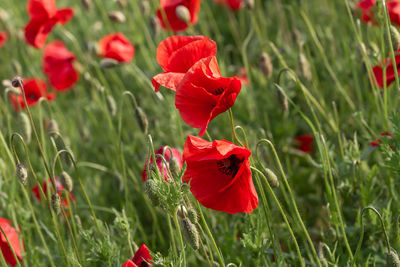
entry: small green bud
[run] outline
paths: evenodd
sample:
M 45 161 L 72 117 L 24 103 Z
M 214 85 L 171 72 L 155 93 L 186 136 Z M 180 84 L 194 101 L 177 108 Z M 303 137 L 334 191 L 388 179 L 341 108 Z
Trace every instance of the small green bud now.
M 151 201 L 154 206 L 159 206 L 160 204 L 159 188 L 159 184 L 158 180 L 148 178 L 145 183 L 145 192 Z
M 108 58 L 105 58 L 100 61 L 100 67 L 103 69 L 108 69 L 113 68 L 119 65 L 119 62 L 117 60 Z
M 287 97 L 278 89 L 276 91 L 276 97 L 278 104 L 281 108 L 282 110 L 287 111 L 289 109 L 289 105 Z
M 243 0 L 243 1 L 245 8 L 252 9 L 254 8 L 255 2 L 254 0 Z
M 119 23 L 124 23 L 126 20 L 126 18 L 124 14 L 120 11 L 111 11 L 108 15 L 109 19 L 114 22 Z
M 30 120 L 27 114 L 23 112 L 20 112 L 18 115 L 18 120 L 20 129 L 25 142 L 29 144 L 31 140 L 32 130 L 31 123 L 30 125 Z
M 280 186 L 279 181 L 277 177 L 273 171 L 271 169 L 267 168 L 265 169 L 266 175 L 268 182 L 272 188 L 275 188 Z
M 109 94 L 106 98 L 106 102 L 109 114 L 112 116 L 115 116 L 117 112 L 117 105 L 114 98 L 110 95 Z
M 92 0 L 82 0 L 81 2 L 83 6 L 86 10 L 90 10 L 92 6 L 93 2 L 92 4 Z
M 63 171 L 60 175 L 60 177 L 66 188 L 70 193 L 73 189 L 73 181 L 71 177 L 67 172 Z
M 198 222 L 198 215 L 195 209 L 191 208 L 188 211 L 188 217 L 191 222 L 196 225 Z
M 177 214 L 179 217 L 184 218 L 187 216 L 187 210 L 185 206 L 181 205 L 178 206 Z
M 49 119 L 51 120 L 45 120 L 45 125 L 47 133 L 52 137 L 55 138 L 57 137 L 57 133 L 59 133 L 59 127 L 57 121 L 53 119 Z
M 262 53 L 259 59 L 259 67 L 260 69 L 267 78 L 271 77 L 273 72 L 273 66 L 270 58 L 268 54 L 266 53 Z
M 184 218 L 182 221 L 183 226 L 184 234 L 192 247 L 195 250 L 199 249 L 200 245 L 200 239 L 198 231 L 196 227 L 188 218 Z
M 298 57 L 298 63 L 299 71 L 299 75 L 308 81 L 312 80 L 312 74 L 309 62 L 306 57 L 303 53 L 300 53 Z
M 395 51 L 397 51 L 399 49 L 400 43 L 400 34 L 396 27 L 392 25 L 390 27 L 390 33 L 393 49 Z
M 61 199 L 59 195 L 59 194 L 55 193 L 57 194 L 52 194 L 51 199 L 51 203 L 53 211 L 57 214 L 57 215 L 61 213 Z
M 144 135 L 146 135 L 148 130 L 148 120 L 146 115 L 142 109 L 140 107 L 136 107 L 135 110 L 135 115 L 138 123 Z
M 28 180 L 28 172 L 25 166 L 21 163 L 17 163 L 16 166 L 16 175 L 18 179 L 21 183 L 22 185 L 26 185 Z
M 400 267 L 400 262 L 399 258 L 397 254 L 393 249 L 391 252 L 386 254 L 386 262 L 387 267 Z
M 175 176 L 179 175 L 180 171 L 178 160 L 173 156 L 171 155 L 170 159 L 169 160 L 169 168 L 173 176 Z
M 150 12 L 150 5 L 148 0 L 141 0 L 140 3 L 140 10 L 143 15 L 147 16 Z

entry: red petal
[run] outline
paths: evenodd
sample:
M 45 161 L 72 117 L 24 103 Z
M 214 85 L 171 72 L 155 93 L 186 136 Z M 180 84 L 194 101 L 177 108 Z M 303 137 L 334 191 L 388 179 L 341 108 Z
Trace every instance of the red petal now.
M 8 37 L 7 33 L 4 31 L 0 31 L 0 47 L 2 47 L 5 43 L 7 41 Z
M 57 10 L 56 5 L 54 0 L 29 0 L 27 4 L 27 10 L 30 17 L 30 18 L 35 19 L 48 19 L 56 14 Z
M 162 73 L 157 75 L 152 78 L 152 84 L 154 87 L 156 92 L 158 92 L 161 85 L 174 91 L 176 91 L 177 86 L 180 82 L 184 76 L 184 73 L 180 73 L 166 72 L 167 73 Z
M 26 25 L 25 30 L 25 38 L 28 44 L 29 44 L 37 48 L 42 48 L 45 43 L 47 39 L 48 34 L 50 33 L 52 29 L 55 25 L 57 21 L 55 20 L 49 20 L 45 21 L 41 20 L 35 20 L 37 19 L 33 20 L 32 20 Z
M 133 59 L 135 52 L 134 46 L 130 43 L 128 39 L 121 33 L 117 33 L 113 34 L 109 34 L 99 41 L 99 56 L 107 58 L 111 58 L 121 62 L 129 62 Z
M 64 24 L 68 22 L 72 18 L 74 14 L 74 10 L 71 8 L 64 8 L 66 9 L 62 9 L 58 10 L 55 16 L 56 17 L 58 22 L 62 24 Z
M 16 265 L 16 261 L 13 254 L 11 249 L 7 241 L 8 238 L 8 240 L 12 247 L 19 261 L 22 261 L 21 250 L 21 245 L 18 236 L 18 234 L 14 227 L 12 227 L 9 221 L 3 218 L 0 218 L 0 225 L 4 232 L 7 237 L 7 240 L 4 235 L 0 232 L 0 245 L 2 252 L 3 255 L 5 259 L 10 265 L 14 266 Z
M 145 244 L 142 244 L 136 252 L 132 260 L 135 264 L 140 266 L 142 267 L 146 267 L 151 265 L 147 264 L 146 262 L 151 262 L 152 260 L 149 249 L 148 248 Z
M 123 265 L 122 263 L 121 267 L 139 267 L 137 265 L 130 260 L 127 260 Z

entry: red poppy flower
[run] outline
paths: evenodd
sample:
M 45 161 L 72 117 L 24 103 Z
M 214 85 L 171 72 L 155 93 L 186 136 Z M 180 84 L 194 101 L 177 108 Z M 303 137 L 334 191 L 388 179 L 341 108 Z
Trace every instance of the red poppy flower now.
M 175 32 L 185 30 L 189 25 L 193 25 L 197 23 L 201 0 L 160 0 L 160 7 L 157 11 L 157 16 L 161 23 L 162 28 L 166 29 L 170 29 Z M 190 23 L 186 23 L 177 17 L 176 12 L 176 8 L 179 6 L 184 6 L 188 9 L 190 16 Z
M 251 151 L 243 147 L 237 146 L 225 140 L 216 140 L 211 143 L 200 138 L 188 135 L 185 145 L 183 157 L 187 164 L 187 168 L 182 180 L 190 185 L 190 190 L 198 201 L 203 205 L 208 208 L 233 214 L 238 213 L 251 213 L 258 205 L 258 197 L 252 181 L 249 159 Z
M 308 134 L 304 134 L 304 135 L 297 136 L 294 140 L 296 141 L 298 149 L 305 153 L 306 153 L 310 154 L 312 152 L 313 146 L 314 137 L 313 136 Z
M 28 23 L 25 27 L 25 38 L 27 43 L 37 48 L 41 48 L 45 43 L 48 35 L 52 30 L 57 23 L 63 24 L 67 23 L 73 16 L 74 12 L 73 8 L 57 9 L 56 5 L 55 0 L 29 0 L 27 4 L 27 9 L 30 19 Z
M 43 97 L 50 101 L 51 100 L 55 99 L 55 95 L 52 93 L 48 93 L 47 91 L 47 87 L 43 80 L 39 79 L 32 78 L 28 79 L 24 79 L 24 90 L 26 98 L 27 103 L 29 106 L 33 106 L 37 104 L 40 98 Z M 23 100 L 23 96 L 21 95 L 17 95 L 11 94 L 10 96 L 14 107 L 17 112 L 20 108 L 24 109 L 25 108 L 25 104 Z
M 242 84 L 246 85 L 249 84 L 249 80 L 247 74 L 247 72 L 245 67 L 242 67 L 237 74 L 237 76 L 240 80 L 242 83 Z
M 66 90 L 70 88 L 76 83 L 79 78 L 79 75 L 72 64 L 75 59 L 75 55 L 69 51 L 61 41 L 54 41 L 46 46 L 44 50 L 42 58 L 43 66 L 43 71 L 48 77 L 50 84 L 58 91 L 62 91 Z
M 381 139 L 378 138 L 376 139 L 375 140 L 370 142 L 370 146 L 375 147 L 379 146 L 382 142 Z M 382 137 L 393 138 L 391 134 L 388 132 L 383 132 L 379 135 Z M 393 151 L 393 148 L 392 149 Z
M 101 57 L 114 59 L 120 62 L 130 62 L 133 58 L 135 53 L 135 49 L 133 45 L 129 41 L 126 36 L 121 33 L 113 33 L 106 36 L 99 41 L 99 56 Z
M 57 194 L 61 196 L 61 204 L 66 208 L 68 207 L 68 202 L 66 198 L 67 197 L 62 197 L 63 196 L 63 192 L 65 189 L 62 185 L 60 181 L 56 178 L 55 178 L 57 193 Z M 52 183 L 49 177 L 46 181 L 43 181 L 42 186 L 43 191 L 46 196 L 47 194 L 47 192 L 48 186 L 52 187 Z M 38 186 L 34 186 L 33 188 L 32 186 L 32 192 L 33 192 L 36 199 L 40 201 L 41 200 L 41 196 L 39 187 Z M 69 193 L 70 197 L 69 196 L 69 201 L 74 201 L 76 200 L 75 196 L 71 193 Z
M 373 72 L 377 83 L 382 89 L 384 86 L 384 66 L 382 65 L 386 65 L 386 70 L 385 68 L 386 74 L 386 86 L 388 86 L 395 81 L 395 76 L 393 64 L 391 58 L 385 58 L 384 63 L 380 63 L 380 64 L 373 67 Z M 395 58 L 397 69 L 398 74 L 400 75 L 400 55 L 396 55 Z M 399 50 L 395 52 L 400 52 L 400 50 Z
M 201 59 L 191 67 L 182 79 L 176 90 L 175 105 L 179 111 L 182 118 L 187 124 L 195 128 L 200 128 L 199 136 L 203 136 L 207 129 L 209 122 L 217 116 L 232 107 L 241 89 L 241 83 L 239 79 L 235 77 L 226 78 L 221 76 L 216 58 L 214 56 Z
M 8 263 L 12 266 L 16 266 L 17 263 L 13 253 L 7 241 L 8 238 L 8 240 L 17 257 L 18 261 L 22 261 L 21 250 L 22 245 L 20 243 L 17 230 L 13 227 L 11 225 L 10 221 L 4 218 L 0 218 L 0 225 L 5 234 L 5 237 L 1 231 L 0 234 L 0 246 L 3 256 L 7 263 Z
M 157 60 L 164 72 L 153 77 L 152 82 L 156 92 L 159 90 L 160 85 L 175 91 L 178 84 L 181 80 L 186 72 L 198 61 L 203 58 L 216 55 L 217 51 L 217 46 L 215 42 L 208 37 L 200 36 L 171 36 L 162 41 L 157 48 Z
M 7 41 L 8 37 L 7 33 L 4 31 L 0 31 L 0 47 L 2 47 L 5 43 Z
M 243 0 L 213 0 L 218 4 L 224 4 L 228 6 L 231 9 L 235 11 L 239 10 L 243 5 Z
M 376 0 L 361 0 L 357 5 L 360 10 L 362 11 L 361 20 L 368 23 L 368 22 L 372 22 L 372 24 L 376 25 L 378 24 L 375 19 L 374 16 L 374 9 L 376 4 Z M 398 0 L 387 0 L 386 3 L 388 11 L 389 17 L 392 23 L 399 25 L 400 25 L 400 1 Z
M 149 250 L 145 244 L 142 244 L 136 252 L 132 260 L 128 260 L 120 267 L 147 267 L 152 266 L 152 262 L 151 264 L 152 258 Z
M 169 167 L 169 161 L 171 157 L 171 155 L 170 150 L 165 147 L 166 146 L 162 146 L 154 152 L 157 158 L 156 161 L 157 166 L 162 176 L 164 177 L 165 181 L 168 181 L 169 177 L 167 167 Z M 183 166 L 183 162 L 181 154 L 177 149 L 173 148 L 171 148 L 172 154 L 173 156 L 177 161 L 180 170 Z M 147 179 L 147 164 L 148 162 L 147 159 L 142 172 L 142 181 L 146 181 Z M 160 157 L 157 157 L 157 155 L 163 155 L 163 153 L 168 166 L 165 166 L 165 165 Z M 150 160 L 150 166 L 152 166 L 153 162 L 153 157 L 151 157 Z M 165 154 L 164 152 L 165 149 Z

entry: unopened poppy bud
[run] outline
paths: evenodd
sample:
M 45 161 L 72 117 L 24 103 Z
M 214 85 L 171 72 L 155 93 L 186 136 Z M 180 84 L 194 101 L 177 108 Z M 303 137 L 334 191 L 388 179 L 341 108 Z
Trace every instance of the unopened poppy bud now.
M 67 172 L 63 171 L 60 175 L 60 177 L 67 190 L 70 192 L 73 190 L 73 182 L 72 178 Z
M 305 79 L 305 80 L 310 81 L 312 78 L 312 73 L 310 67 L 310 65 L 306 57 L 303 53 L 300 53 L 298 59 L 299 75 Z
M 267 78 L 271 77 L 272 75 L 273 70 L 273 66 L 270 58 L 268 54 L 263 52 L 259 59 L 259 67 L 260 69 Z
M 152 33 L 154 34 L 152 35 L 158 35 L 160 32 L 161 28 L 161 24 L 159 19 L 157 18 L 159 17 L 154 16 L 149 19 L 149 28 L 150 28 Z
M 181 205 L 179 205 L 178 208 L 177 215 L 182 218 L 185 218 L 187 215 L 187 210 L 185 206 Z
M 243 1 L 244 3 L 245 8 L 251 9 L 254 8 L 254 0 L 245 0 Z
M 188 218 L 184 218 L 182 221 L 184 231 L 183 231 L 185 236 L 186 236 L 189 243 L 194 250 L 195 250 L 199 249 L 200 243 L 200 239 L 198 231 L 196 227 Z
M 396 252 L 392 250 L 391 252 L 386 254 L 386 263 L 387 267 L 400 267 L 400 261 L 398 256 Z
M 117 0 L 117 3 L 120 8 L 125 8 L 127 5 L 127 1 L 125 0 Z
M 178 159 L 177 159 L 173 156 L 171 156 L 169 160 L 169 168 L 172 174 L 175 176 L 179 175 L 180 171 Z
M 120 11 L 111 11 L 108 15 L 109 19 L 114 22 L 119 23 L 124 23 L 126 20 L 126 18 L 124 14 Z
M 109 58 L 105 58 L 100 61 L 100 66 L 102 69 L 106 69 L 113 68 L 119 65 L 119 62 L 117 60 Z
M 106 98 L 106 102 L 109 114 L 112 116 L 115 116 L 117 112 L 117 105 L 115 99 L 110 95 L 109 94 Z
M 145 186 L 145 192 L 148 197 L 151 201 L 154 206 L 159 206 L 160 204 L 159 187 L 158 180 L 151 179 L 147 179 L 144 186 Z
M 82 227 L 82 223 L 80 217 L 76 214 L 75 213 L 74 218 L 76 223 L 78 227 Z
M 188 211 L 188 217 L 190 221 L 194 224 L 197 224 L 198 222 L 198 215 L 195 209 L 191 208 Z
M 289 109 L 289 105 L 287 97 L 278 89 L 277 89 L 276 93 L 277 101 L 279 105 L 282 109 L 283 110 L 285 111 Z
M 390 33 L 393 49 L 395 51 L 397 51 L 399 49 L 400 43 L 400 34 L 396 27 L 392 25 L 390 27 Z
M 69 152 L 69 154 L 65 153 L 63 153 L 62 152 L 61 157 L 65 165 L 70 168 L 73 167 L 73 161 L 71 161 L 73 160 L 76 161 L 75 156 L 73 152 L 70 148 L 71 147 L 66 146 L 66 147 L 63 148 Z M 71 159 L 70 156 L 71 154 L 72 160 Z
M 140 9 L 143 15 L 147 16 L 150 12 L 150 5 L 148 0 L 141 0 L 140 3 Z
M 139 107 L 136 107 L 135 109 L 135 113 L 136 119 L 143 133 L 146 135 L 148 130 L 148 120 L 146 115 L 143 110 Z
M 58 215 L 59 213 L 60 215 L 61 209 L 61 200 L 60 196 L 56 193 L 57 194 L 52 194 L 51 199 L 51 203 L 53 211 Z
M 29 144 L 31 140 L 32 130 L 32 129 L 29 118 L 27 114 L 23 112 L 20 112 L 18 115 L 18 121 L 21 132 L 25 142 Z
M 266 175 L 266 179 L 267 177 L 268 182 L 272 188 L 279 187 L 279 181 L 277 177 L 273 171 L 268 168 L 265 169 Z
M 21 184 L 26 185 L 28 180 L 28 172 L 25 166 L 21 163 L 17 163 L 16 166 L 16 175 L 18 179 L 21 183 Z
M 92 5 L 92 0 L 82 0 L 81 2 L 83 7 L 87 10 L 91 9 Z
M 54 138 L 56 138 L 58 133 L 59 133 L 59 129 L 58 124 L 54 119 L 49 119 L 51 120 L 45 120 L 45 124 L 46 130 L 49 135 Z
M 189 23 L 191 19 L 191 16 L 189 11 L 188 8 L 183 5 L 178 5 L 176 8 L 175 13 L 176 11 L 176 15 L 182 22 Z
M 0 22 L 1 22 L 5 23 L 9 21 L 9 15 L 7 11 L 1 8 L 0 9 Z
M 18 74 L 16 75 L 21 75 L 22 73 L 22 68 L 20 63 L 16 60 L 12 60 L 11 63 L 11 65 L 13 73 Z
M 16 88 L 20 87 L 20 84 L 23 84 L 23 79 L 21 77 L 17 76 L 15 77 L 11 80 L 11 82 L 12 86 Z

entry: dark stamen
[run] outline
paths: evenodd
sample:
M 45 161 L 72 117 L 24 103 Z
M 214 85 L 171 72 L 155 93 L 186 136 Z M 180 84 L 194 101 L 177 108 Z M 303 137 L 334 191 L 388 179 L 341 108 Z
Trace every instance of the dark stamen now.
M 232 155 L 227 158 L 219 161 L 217 163 L 217 167 L 219 171 L 226 175 L 233 177 L 236 175 L 240 167 L 240 163 L 244 162 L 243 161 L 243 160 L 237 158 L 236 155 Z

